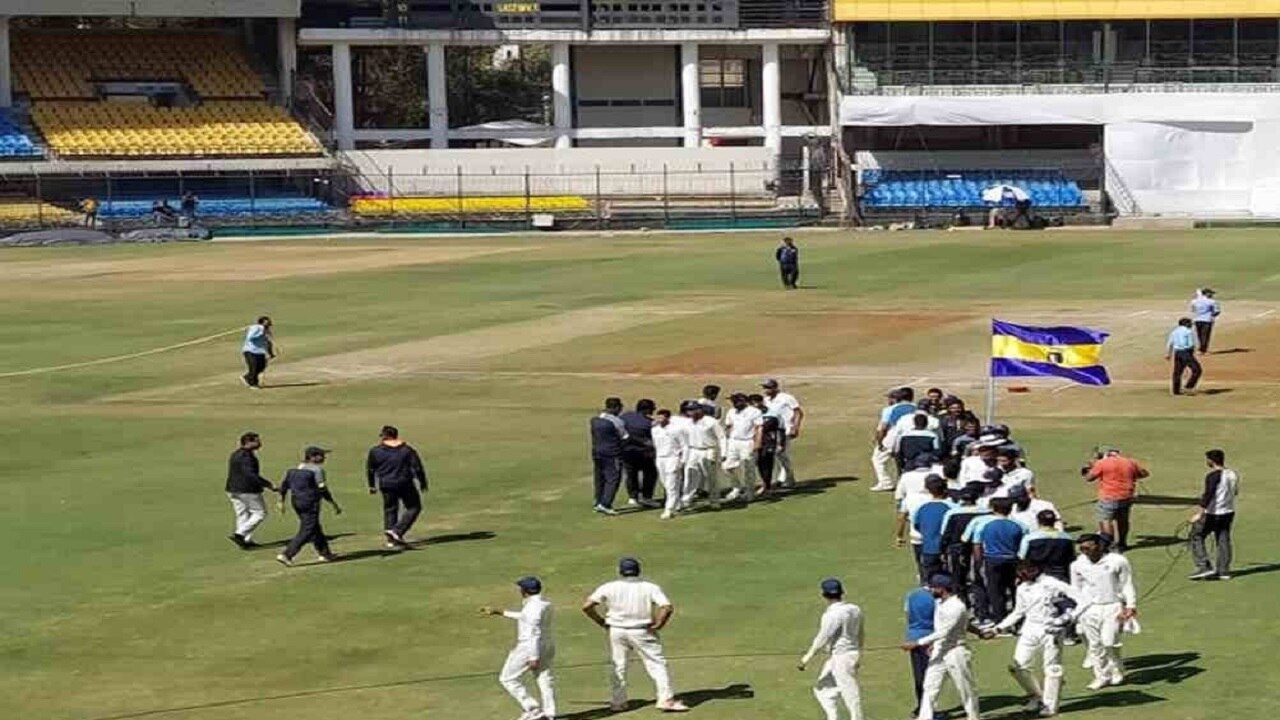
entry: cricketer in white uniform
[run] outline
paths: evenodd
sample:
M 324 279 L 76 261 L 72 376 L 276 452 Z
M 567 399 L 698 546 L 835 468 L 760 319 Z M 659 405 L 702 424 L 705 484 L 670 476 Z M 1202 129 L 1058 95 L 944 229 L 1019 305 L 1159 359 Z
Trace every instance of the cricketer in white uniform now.
M 732 408 L 725 417 L 727 439 L 724 466 L 733 488 L 725 499 L 732 502 L 742 496 L 749 502 L 754 501 L 756 484 L 759 480 L 755 454 L 755 429 L 762 424 L 763 414 L 760 410 L 750 405 L 745 394 L 736 393 L 731 396 Z
M 611 710 L 622 711 L 627 709 L 626 673 L 628 657 L 633 650 L 640 656 L 646 671 L 654 682 L 657 697 L 656 708 L 666 712 L 683 712 L 689 709 L 674 697 L 663 649 L 658 633 L 667 623 L 673 612 L 672 603 L 659 586 L 640 577 L 640 562 L 634 558 L 626 557 L 619 562 L 620 579 L 602 585 L 589 596 L 582 611 L 595 623 L 608 631 L 612 659 L 611 688 Z M 608 610 L 601 617 L 598 607 L 603 604 Z
M 932 720 L 944 678 L 950 676 L 961 699 L 967 720 L 979 720 L 979 703 L 975 677 L 972 667 L 972 654 L 964 641 L 973 618 L 961 598 L 954 593 L 954 582 L 950 574 L 940 573 L 929 578 L 928 587 L 938 601 L 934 616 L 934 632 L 902 647 L 909 652 L 919 647 L 930 646 L 929 660 L 925 673 L 918 720 Z
M 790 455 L 794 440 L 799 437 L 805 414 L 797 398 L 791 394 L 780 391 L 778 380 L 770 378 L 761 384 L 765 397 L 765 402 L 768 413 L 778 417 L 789 441 L 777 454 L 776 458 L 778 463 L 777 482 L 781 487 L 793 487 L 797 481 Z
M 1016 589 L 1014 610 L 989 633 L 1007 631 L 1022 623 L 1009 672 L 1028 695 L 1027 711 L 1047 717 L 1057 714 L 1064 672 L 1061 662 L 1062 654 L 1062 631 L 1088 608 L 1088 601 L 1070 585 L 1043 573 L 1038 566 L 1023 562 L 1018 569 L 1020 583 Z M 1044 676 L 1043 687 L 1029 669 L 1037 654 L 1041 657 Z M 1059 603 L 1064 597 L 1077 604 L 1074 609 L 1065 613 L 1060 610 Z
M 860 689 L 857 676 L 860 664 L 860 656 L 864 641 L 863 616 L 859 606 L 843 601 L 844 591 L 839 579 L 829 578 L 821 582 L 821 593 L 828 606 L 821 619 L 819 629 L 810 646 L 798 663 L 798 669 L 803 671 L 812 658 L 820 652 L 827 652 L 829 656 L 822 666 L 813 693 L 824 711 L 827 720 L 839 720 L 839 701 L 843 701 L 851 720 L 862 720 Z
M 670 410 L 660 409 L 656 414 L 654 424 L 651 429 L 651 437 L 654 447 L 656 465 L 660 481 L 665 491 L 665 501 L 664 510 L 660 517 L 665 520 L 671 519 L 681 507 L 681 500 L 684 490 L 686 437 L 684 431 L 673 421 Z
M 1120 685 L 1124 680 L 1119 637 L 1124 625 L 1137 615 L 1136 594 L 1131 565 L 1122 554 L 1107 552 L 1106 542 L 1098 534 L 1084 534 L 1077 541 L 1080 555 L 1070 566 L 1071 585 L 1089 602 L 1089 607 L 1080 617 L 1077 625 L 1087 641 L 1089 660 L 1096 678 L 1087 686 L 1093 691 L 1109 685 Z
M 524 709 L 519 720 L 551 720 L 556 714 L 552 666 L 556 655 L 552 631 L 552 606 L 541 596 L 542 585 L 538 577 L 523 577 L 516 582 L 522 594 L 522 608 L 518 611 L 501 611 L 483 607 L 484 614 L 506 617 L 517 621 L 517 643 L 509 653 L 498 680 L 506 690 Z M 522 677 L 526 672 L 533 673 L 541 698 L 541 703 L 534 699 L 523 684 Z
M 686 453 L 685 457 L 686 479 L 682 502 L 687 507 L 693 503 L 697 490 L 701 489 L 708 493 L 710 505 L 717 509 L 720 504 L 718 481 L 718 464 L 725 458 L 726 438 L 724 430 L 719 421 L 705 414 L 703 406 L 692 403 L 689 407 L 690 424 L 683 429 L 686 437 Z

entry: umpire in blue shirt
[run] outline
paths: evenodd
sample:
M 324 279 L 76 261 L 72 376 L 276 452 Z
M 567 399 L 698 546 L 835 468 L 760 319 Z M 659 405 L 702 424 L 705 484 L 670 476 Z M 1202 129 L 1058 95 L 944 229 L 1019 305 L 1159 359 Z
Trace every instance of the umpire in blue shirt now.
M 1185 384 L 1185 390 L 1193 393 L 1202 375 L 1202 368 L 1195 354 L 1198 339 L 1192 329 L 1193 323 L 1190 318 L 1182 317 L 1169 336 L 1167 342 L 1166 360 L 1173 360 L 1172 385 L 1172 395 L 1183 395 L 1183 374 L 1189 369 L 1191 373 Z

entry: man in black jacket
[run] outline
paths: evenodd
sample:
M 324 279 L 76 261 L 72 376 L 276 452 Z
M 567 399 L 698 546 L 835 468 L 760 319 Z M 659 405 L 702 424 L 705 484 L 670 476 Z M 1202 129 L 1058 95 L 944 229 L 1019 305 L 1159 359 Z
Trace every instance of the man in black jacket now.
M 268 513 L 263 498 L 264 489 L 275 489 L 271 482 L 261 476 L 259 462 L 255 454 L 262 444 L 260 436 L 253 432 L 246 432 L 240 438 L 240 447 L 232 453 L 229 459 L 225 489 L 235 514 L 235 531 L 227 537 L 239 547 L 246 550 L 258 546 L 252 540 L 252 534 Z
M 292 505 L 299 518 L 299 529 L 276 560 L 287 566 L 291 566 L 293 559 L 305 544 L 312 543 L 322 561 L 332 561 L 335 557 L 331 551 L 324 531 L 320 523 L 321 500 L 329 502 L 336 514 L 342 514 L 342 509 L 336 502 L 327 487 L 323 465 L 328 451 L 312 446 L 305 449 L 303 463 L 287 472 L 280 486 L 279 510 L 283 512 L 285 500 L 292 491 Z
M 420 456 L 413 448 L 399 439 L 397 427 L 383 426 L 380 435 L 381 441 L 369 451 L 367 462 L 367 481 L 370 494 L 382 493 L 384 516 L 384 530 L 388 547 L 397 549 L 408 547 L 405 537 L 421 512 L 421 498 L 419 491 L 426 493 L 428 486 L 427 477 Z M 402 504 L 405 512 L 399 511 Z

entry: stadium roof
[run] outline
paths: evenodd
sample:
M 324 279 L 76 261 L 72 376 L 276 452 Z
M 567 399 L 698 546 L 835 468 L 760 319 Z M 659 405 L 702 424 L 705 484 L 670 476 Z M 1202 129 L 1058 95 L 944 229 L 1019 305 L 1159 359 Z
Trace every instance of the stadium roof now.
M 224 17 L 229 18 L 270 17 L 298 17 L 300 13 L 300 0 L 3 0 L 3 13 L 12 16 L 178 17 L 199 18 Z

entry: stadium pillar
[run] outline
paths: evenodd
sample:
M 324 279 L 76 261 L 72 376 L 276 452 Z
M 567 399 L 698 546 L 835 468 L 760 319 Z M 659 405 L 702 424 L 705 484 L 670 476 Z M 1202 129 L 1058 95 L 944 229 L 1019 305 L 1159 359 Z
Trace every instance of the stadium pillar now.
M 354 118 L 351 55 L 349 43 L 335 43 L 332 47 L 333 80 L 334 88 L 334 139 L 339 150 L 354 150 Z
M 430 134 L 430 145 L 432 149 L 447 149 L 449 145 L 448 135 L 449 125 L 448 96 L 446 62 L 446 47 L 442 44 L 436 43 L 425 46 L 427 81 L 428 119 Z
M 11 65 L 9 34 L 10 17 L 4 16 L 0 18 L 0 107 L 8 107 L 12 105 Z
M 702 129 L 701 122 L 701 101 L 699 55 L 698 43 L 686 42 L 681 44 L 681 76 L 684 140 L 684 147 L 700 147 Z
M 762 66 L 761 77 L 762 97 L 761 108 L 765 135 L 764 144 L 775 158 L 780 155 L 782 142 L 781 91 L 781 82 L 779 46 L 775 41 L 762 44 Z
M 555 148 L 567 148 L 572 146 L 572 141 L 567 131 L 572 129 L 572 107 L 571 84 L 572 70 L 570 62 L 570 46 L 566 43 L 554 43 L 552 47 L 552 88 L 553 124 L 557 132 L 555 140 Z
M 278 79 L 281 101 L 286 106 L 291 106 L 293 97 L 293 87 L 297 64 L 297 46 L 296 19 L 283 17 L 277 19 L 278 71 Z

